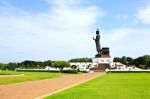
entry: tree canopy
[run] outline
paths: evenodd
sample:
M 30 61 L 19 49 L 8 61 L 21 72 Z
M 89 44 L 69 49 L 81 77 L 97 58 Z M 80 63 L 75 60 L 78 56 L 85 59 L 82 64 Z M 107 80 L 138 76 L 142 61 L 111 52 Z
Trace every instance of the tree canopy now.
M 135 65 L 137 67 L 145 69 L 150 69 L 150 55 L 146 55 L 142 56 L 138 56 L 140 57 L 134 59 L 130 57 L 122 56 L 121 58 L 119 57 L 115 57 L 113 61 L 116 62 L 120 62 L 126 65 Z
M 14 63 L 16 62 L 10 62 L 6 64 L 7 63 L 3 64 L 5 63 L 0 63 L 0 69 L 3 70 L 15 70 L 17 68 L 29 69 L 38 68 L 45 68 L 47 66 L 51 66 L 57 68 L 61 69 L 59 70 L 62 71 L 64 67 L 70 67 L 70 66 L 69 62 L 85 62 L 92 62 L 92 59 L 90 58 L 75 58 L 70 60 L 68 60 L 70 61 L 68 62 L 64 61 L 57 61 L 55 62 L 50 60 L 44 61 L 40 61 L 26 60 L 22 62 Z M 132 59 L 134 58 L 124 56 L 120 57 L 114 57 L 114 60 L 112 61 L 116 62 L 120 62 L 126 65 L 135 65 L 137 67 L 146 69 L 150 69 L 150 55 L 143 55 L 145 56 L 140 56 L 136 58 Z
M 40 61 L 24 60 L 26 61 L 24 61 L 19 63 L 11 62 L 7 64 L 0 63 L 0 69 L 3 70 L 15 70 L 17 68 L 27 69 L 40 68 L 45 68 L 47 66 L 51 66 L 52 62 L 51 60 L 45 61 L 44 62 Z
M 69 62 L 92 62 L 92 60 L 93 59 L 89 58 L 85 57 L 87 58 L 74 58 L 69 60 Z
M 60 68 L 58 69 L 62 72 L 65 66 L 66 67 L 71 67 L 70 63 L 65 61 L 56 61 L 52 63 L 51 67 Z

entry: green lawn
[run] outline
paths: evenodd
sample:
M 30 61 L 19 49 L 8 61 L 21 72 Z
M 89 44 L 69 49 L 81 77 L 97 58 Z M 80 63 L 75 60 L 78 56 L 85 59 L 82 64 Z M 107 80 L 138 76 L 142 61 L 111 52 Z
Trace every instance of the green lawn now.
M 60 73 L 44 72 L 23 72 L 9 71 L 0 71 L 0 75 L 11 74 L 9 75 L 14 74 L 24 74 L 24 76 L 20 76 L 7 78 L 0 78 L 0 85 L 5 84 L 15 83 L 29 81 L 37 80 L 46 79 L 50 78 L 59 77 L 63 75 L 67 75 L 66 74 Z
M 44 99 L 150 99 L 150 73 L 116 73 L 112 74 L 107 74 L 101 77 L 99 77 L 95 79 L 82 84 L 75 87 L 71 88 L 59 93 L 53 95 L 46 98 Z

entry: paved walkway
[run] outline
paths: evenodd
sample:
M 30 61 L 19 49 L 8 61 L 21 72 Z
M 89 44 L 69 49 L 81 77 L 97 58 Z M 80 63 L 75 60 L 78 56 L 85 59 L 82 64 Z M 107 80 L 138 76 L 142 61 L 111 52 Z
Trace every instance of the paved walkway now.
M 89 73 L 78 75 L 62 76 L 64 77 L 55 78 L 44 80 L 32 81 L 20 83 L 14 84 L 4 85 L 0 85 L 0 99 L 33 99 L 37 98 L 35 99 L 40 99 L 48 95 L 50 95 L 57 92 L 64 90 L 64 89 L 69 88 L 78 84 L 82 83 L 86 81 L 94 78 L 104 74 L 104 73 L 97 72 L 95 73 Z

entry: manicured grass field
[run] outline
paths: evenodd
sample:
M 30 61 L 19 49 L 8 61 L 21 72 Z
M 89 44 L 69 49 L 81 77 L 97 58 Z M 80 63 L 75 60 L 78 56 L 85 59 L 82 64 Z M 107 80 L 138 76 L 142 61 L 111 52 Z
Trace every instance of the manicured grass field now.
M 75 87 L 71 88 L 59 93 L 53 95 L 46 98 L 44 99 L 150 99 L 150 73 L 115 73 L 111 74 L 107 74 L 101 77 L 99 77 L 95 79 L 82 84 Z
M 5 78 L 0 78 L 0 85 L 5 84 L 15 83 L 29 81 L 37 80 L 46 79 L 50 78 L 59 77 L 63 75 L 67 75 L 66 74 L 60 73 L 44 72 L 23 72 L 9 71 L 0 71 L 0 75 L 4 75 L 8 74 L 12 75 L 10 74 L 24 74 L 24 76 L 11 77 L 7 78 L 9 77 Z

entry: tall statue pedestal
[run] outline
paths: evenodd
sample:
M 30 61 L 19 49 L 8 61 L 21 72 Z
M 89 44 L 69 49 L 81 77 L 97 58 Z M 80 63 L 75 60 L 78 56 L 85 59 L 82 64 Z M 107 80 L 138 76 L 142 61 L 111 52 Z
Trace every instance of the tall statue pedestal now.
M 102 47 L 102 51 L 101 54 L 99 54 L 95 55 L 95 58 L 92 58 L 92 63 L 96 65 L 92 68 L 89 70 L 96 71 L 105 71 L 106 68 L 109 68 L 109 65 L 112 61 L 112 59 L 109 54 L 109 48 L 108 47 L 104 47 L 103 49 Z
M 92 58 L 92 63 L 96 65 L 95 66 L 89 70 L 96 71 L 106 71 L 104 70 L 110 66 L 108 65 L 112 62 L 112 58 L 110 57 L 106 57 L 108 58 Z

